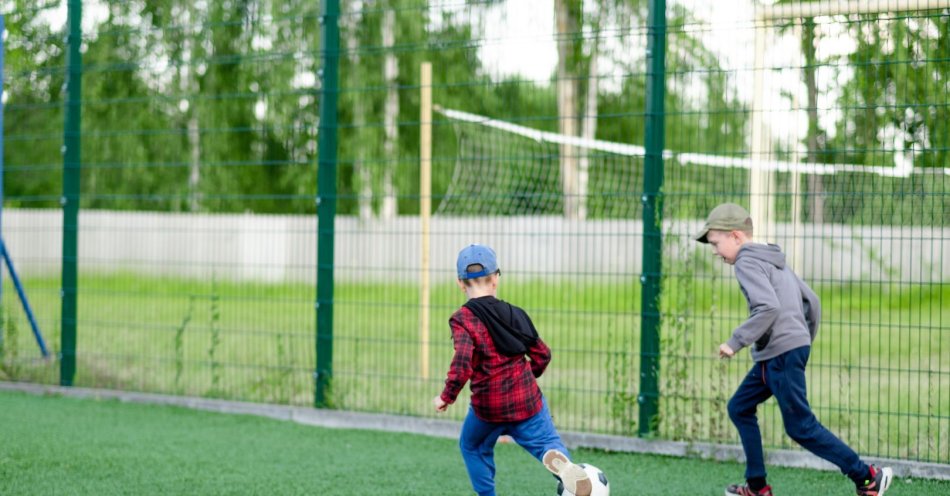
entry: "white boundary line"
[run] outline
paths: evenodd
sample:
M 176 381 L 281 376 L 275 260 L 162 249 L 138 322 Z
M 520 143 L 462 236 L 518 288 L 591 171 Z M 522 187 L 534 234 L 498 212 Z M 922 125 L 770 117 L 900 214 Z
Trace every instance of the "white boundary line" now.
M 418 434 L 432 437 L 457 439 L 461 428 L 461 422 L 417 417 L 320 409 L 146 393 L 7 382 L 0 381 L 0 391 L 17 392 L 38 395 L 59 395 L 68 397 L 101 400 L 114 400 L 130 403 L 174 406 L 228 414 L 252 415 L 328 428 L 359 429 Z M 629 437 L 571 432 L 561 432 L 562 438 L 568 446 L 601 449 L 610 451 L 642 453 L 741 462 L 743 458 L 741 447 L 736 445 L 651 440 Z M 892 467 L 898 476 L 933 479 L 950 480 L 950 465 L 873 457 L 865 457 L 865 462 Z M 769 465 L 837 471 L 837 467 L 806 452 L 789 450 L 765 450 Z

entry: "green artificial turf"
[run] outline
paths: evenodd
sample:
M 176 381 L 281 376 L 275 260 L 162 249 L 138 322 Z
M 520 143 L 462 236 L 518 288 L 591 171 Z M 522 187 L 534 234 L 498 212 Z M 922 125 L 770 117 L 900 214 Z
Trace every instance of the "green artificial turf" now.
M 258 417 L 220 414 L 172 407 L 0 392 L 0 495 L 218 494 L 407 495 L 471 495 L 468 479 L 455 440 L 372 431 L 324 429 Z M 722 495 L 723 485 L 740 480 L 743 469 L 739 464 L 575 449 L 574 458 L 598 466 L 609 476 L 613 495 Z M 500 444 L 496 451 L 498 495 L 554 495 L 556 484 L 543 467 L 515 444 Z M 853 485 L 840 474 L 799 469 L 771 468 L 770 479 L 778 494 L 853 494 Z M 950 495 L 950 481 L 898 479 L 888 495 Z

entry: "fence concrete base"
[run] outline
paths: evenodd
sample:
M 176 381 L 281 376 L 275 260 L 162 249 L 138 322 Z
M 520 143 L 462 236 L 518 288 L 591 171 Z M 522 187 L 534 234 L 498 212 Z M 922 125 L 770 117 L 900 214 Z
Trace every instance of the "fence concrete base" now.
M 175 406 L 222 413 L 252 415 L 329 428 L 363 429 L 407 433 L 446 438 L 458 438 L 461 426 L 460 422 L 417 417 L 317 409 L 306 407 L 287 406 L 112 390 L 54 386 L 28 383 L 0 382 L 0 390 L 42 395 L 57 395 L 80 398 L 117 400 L 123 402 Z M 568 446 L 600 449 L 621 452 L 631 452 L 728 461 L 744 461 L 741 446 L 719 444 L 653 440 L 608 435 L 562 432 L 562 437 Z M 873 457 L 864 457 L 865 462 L 893 467 L 896 476 L 950 480 L 950 465 Z M 768 465 L 836 471 L 837 467 L 806 452 L 790 450 L 766 450 Z

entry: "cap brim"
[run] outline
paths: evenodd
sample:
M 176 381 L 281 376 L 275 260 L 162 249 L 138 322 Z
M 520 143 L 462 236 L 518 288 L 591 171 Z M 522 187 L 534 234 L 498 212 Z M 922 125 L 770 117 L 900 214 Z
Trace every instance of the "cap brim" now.
M 701 243 L 708 243 L 708 239 L 707 237 L 710 230 L 708 227 L 704 227 L 700 232 L 693 236 L 693 239 Z

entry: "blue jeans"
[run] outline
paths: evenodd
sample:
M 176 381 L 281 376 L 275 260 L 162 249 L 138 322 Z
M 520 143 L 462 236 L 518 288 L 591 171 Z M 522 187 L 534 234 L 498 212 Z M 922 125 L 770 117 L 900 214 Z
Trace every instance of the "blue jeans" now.
M 495 482 L 494 446 L 501 435 L 508 435 L 519 445 L 540 461 L 547 450 L 556 448 L 569 456 L 569 452 L 563 443 L 554 425 L 546 400 L 543 400 L 543 408 L 535 415 L 522 421 L 498 423 L 487 422 L 477 417 L 471 406 L 462 427 L 460 439 L 460 450 L 474 490 L 480 496 L 495 496 Z
M 806 397 L 805 369 L 810 353 L 810 347 L 805 345 L 768 360 L 755 363 L 728 404 L 728 412 L 739 433 L 746 457 L 746 479 L 766 476 L 761 436 L 756 415 L 757 406 L 774 395 L 778 403 L 787 434 L 805 449 L 839 467 L 842 473 L 856 481 L 863 480 L 870 469 L 852 449 L 821 425 L 811 410 Z

